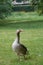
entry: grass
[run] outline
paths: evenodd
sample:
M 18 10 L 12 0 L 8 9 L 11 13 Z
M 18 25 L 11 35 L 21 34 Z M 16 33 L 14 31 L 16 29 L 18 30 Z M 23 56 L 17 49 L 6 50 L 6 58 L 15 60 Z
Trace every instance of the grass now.
M 10 23 L 21 22 L 25 22 L 28 21 L 26 22 L 31 21 L 35 21 L 33 22 L 38 21 L 43 21 L 43 15 L 39 16 L 37 12 L 16 12 L 14 13 L 13 11 L 12 15 L 10 15 L 3 20 L 0 20 L 0 24 Z
M 6 18 L 6 20 L 10 20 L 10 23 L 12 19 L 14 23 L 15 22 L 18 22 L 23 21 L 21 22 L 27 21 L 31 21 L 35 20 L 35 21 L 39 20 L 43 20 L 43 16 L 39 16 L 35 11 L 34 13 L 32 12 L 28 13 L 30 12 L 14 12 L 16 13 L 12 13 L 12 17 L 10 14 L 10 16 Z
M 38 19 L 37 17 L 38 20 L 33 21 L 35 20 L 29 21 L 31 20 L 27 21 L 20 21 L 14 22 L 16 21 L 11 21 L 10 23 L 0 24 L 0 65 L 43 65 L 43 20 L 42 19 L 38 17 L 38 16 L 37 14 Z M 21 40 L 22 44 L 23 44 L 29 49 L 30 55 L 31 58 L 29 58 L 29 55 L 27 56 L 28 58 L 27 60 L 18 61 L 18 56 L 16 56 L 16 54 L 12 51 L 12 47 L 11 46 L 14 40 L 15 40 L 16 34 L 15 36 L 16 32 L 17 29 L 22 29 L 25 31 L 21 33 Z M 24 15 L 25 15 L 25 14 L 24 13 Z M 18 15 L 17 14 L 17 16 L 18 16 Z

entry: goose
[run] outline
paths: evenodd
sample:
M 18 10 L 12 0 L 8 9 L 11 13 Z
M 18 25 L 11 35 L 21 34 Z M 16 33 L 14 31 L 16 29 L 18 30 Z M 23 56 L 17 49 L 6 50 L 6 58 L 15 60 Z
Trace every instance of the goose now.
M 16 38 L 12 45 L 12 48 L 15 53 L 16 51 L 16 53 L 19 57 L 20 60 L 20 56 L 23 56 L 25 60 L 25 56 L 27 53 L 27 49 L 24 45 L 20 43 L 20 32 L 24 31 L 21 29 L 19 30 L 17 30 L 16 33 Z

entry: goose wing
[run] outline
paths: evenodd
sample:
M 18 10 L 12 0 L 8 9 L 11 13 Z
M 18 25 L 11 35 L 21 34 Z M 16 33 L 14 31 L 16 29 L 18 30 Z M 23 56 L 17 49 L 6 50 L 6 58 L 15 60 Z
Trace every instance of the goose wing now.
M 17 48 L 17 52 L 20 54 L 21 54 L 25 55 L 27 51 L 27 49 L 24 45 L 20 44 Z

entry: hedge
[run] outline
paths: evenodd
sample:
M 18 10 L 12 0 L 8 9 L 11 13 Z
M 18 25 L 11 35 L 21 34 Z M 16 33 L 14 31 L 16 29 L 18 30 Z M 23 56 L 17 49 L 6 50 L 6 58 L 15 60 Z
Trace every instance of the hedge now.
M 14 5 L 13 8 L 14 11 L 34 11 L 34 6 L 26 5 Z

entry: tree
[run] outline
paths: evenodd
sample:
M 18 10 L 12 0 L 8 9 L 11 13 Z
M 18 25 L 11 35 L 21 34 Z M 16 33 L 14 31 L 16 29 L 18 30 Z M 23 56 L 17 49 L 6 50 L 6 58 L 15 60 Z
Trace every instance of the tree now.
M 39 1 L 40 0 L 31 0 L 32 5 L 37 5 Z
M 38 6 L 38 9 L 39 15 L 43 14 L 43 0 L 40 0 L 40 2 Z
M 11 4 L 11 0 L 0 0 L 0 19 L 2 19 L 8 16 L 11 12 L 12 8 Z
M 39 14 L 39 15 L 43 14 L 43 0 L 31 0 L 33 7 L 34 5 L 35 11 L 37 9 L 37 11 Z M 37 8 L 36 8 L 36 7 L 37 7 Z

